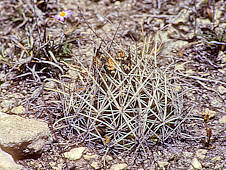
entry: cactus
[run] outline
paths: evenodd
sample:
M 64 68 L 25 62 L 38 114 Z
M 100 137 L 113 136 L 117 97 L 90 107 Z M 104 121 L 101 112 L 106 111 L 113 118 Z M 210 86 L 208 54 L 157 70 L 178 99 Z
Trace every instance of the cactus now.
M 86 66 L 79 57 L 74 56 L 82 71 L 78 75 L 81 84 L 77 83 L 76 88 L 81 90 L 71 90 L 70 95 L 64 92 L 65 113 L 65 117 L 57 121 L 54 125 L 55 129 L 64 128 L 58 124 L 64 122 L 72 134 L 81 139 L 88 144 L 88 146 L 97 148 L 99 151 L 116 153 L 123 152 L 138 152 L 147 153 L 148 148 L 159 142 L 164 142 L 168 139 L 178 135 L 180 133 L 181 125 L 185 119 L 183 111 L 183 105 L 182 94 L 177 93 L 174 89 L 177 79 L 172 73 L 165 68 L 159 67 L 157 63 L 157 56 L 161 49 L 157 44 L 150 46 L 151 42 L 149 38 L 148 43 L 144 43 L 142 49 L 141 54 L 137 54 L 137 50 L 128 52 L 122 50 L 125 60 L 120 59 L 118 55 L 113 55 L 108 50 L 98 49 L 92 62 L 92 67 Z M 129 61 L 131 68 L 124 67 Z

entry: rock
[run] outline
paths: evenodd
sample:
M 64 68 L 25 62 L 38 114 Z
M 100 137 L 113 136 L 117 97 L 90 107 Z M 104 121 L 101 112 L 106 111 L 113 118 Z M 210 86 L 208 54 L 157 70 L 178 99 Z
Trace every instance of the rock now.
M 14 114 L 23 114 L 25 112 L 25 108 L 22 106 L 17 106 L 19 107 L 15 107 L 10 111 Z
M 191 163 L 192 167 L 196 169 L 202 169 L 202 165 L 201 164 L 198 160 L 197 158 L 194 158 Z
M 84 155 L 83 154 L 83 158 L 87 160 L 96 159 L 98 158 L 98 155 L 89 153 L 88 153 Z
M 111 166 L 110 170 L 122 170 L 126 168 L 127 166 L 128 165 L 124 163 L 122 164 L 115 164 Z
M 207 152 L 207 150 L 205 149 L 200 149 L 196 151 L 196 156 L 201 159 L 203 160 L 204 159 Z
M 219 85 L 218 90 L 220 94 L 225 94 L 226 92 L 226 88 L 224 86 L 220 86 Z
M 78 147 L 80 148 L 75 148 L 70 150 L 69 152 L 65 152 L 64 155 L 64 157 L 70 160 L 77 160 L 81 158 L 84 151 L 85 151 L 86 147 Z
M 9 100 L 3 100 L 0 104 L 1 107 L 7 110 L 12 108 L 16 102 L 16 100 L 15 99 L 11 99 Z
M 91 163 L 91 166 L 95 169 L 100 169 L 100 166 L 98 162 L 95 161 Z
M 184 157 L 189 158 L 193 157 L 193 153 L 191 152 L 189 152 L 185 151 L 184 153 L 183 151 Z
M 13 159 L 12 156 L 5 152 L 0 149 L 0 170 L 10 170 L 8 169 L 13 170 L 19 170 L 26 169 L 24 168 L 20 165 L 16 164 Z
M 170 162 L 159 161 L 157 162 L 160 168 L 162 168 L 166 167 L 169 163 Z
M 219 123 L 226 123 L 226 116 L 223 116 L 220 120 L 219 118 Z
M 6 117 L 0 117 L 0 147 L 5 151 L 9 153 L 13 156 L 14 159 L 22 159 L 27 156 L 36 156 L 41 153 L 44 146 L 48 141 L 50 133 L 47 123 L 42 122 L 32 119 L 26 119 L 15 115 Z
M 125 169 L 128 165 L 124 163 L 125 164 L 115 164 L 111 166 L 110 170 L 121 170 Z
M 107 155 L 102 157 L 102 161 L 105 161 L 103 160 L 108 161 L 112 161 L 113 159 L 111 156 Z

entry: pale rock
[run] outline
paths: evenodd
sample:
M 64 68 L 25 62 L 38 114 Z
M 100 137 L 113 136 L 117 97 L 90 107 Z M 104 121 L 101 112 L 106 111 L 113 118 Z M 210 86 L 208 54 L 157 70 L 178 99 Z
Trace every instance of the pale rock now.
M 183 151 L 184 157 L 189 158 L 193 157 L 193 153 L 191 152 L 189 152 L 185 151 L 184 153 Z
M 15 99 L 11 99 L 9 100 L 3 100 L 0 104 L 1 107 L 8 109 L 12 108 L 15 103 L 16 103 Z
M 226 88 L 224 86 L 220 86 L 219 85 L 218 90 L 220 94 L 225 94 L 226 92 Z
M 115 164 L 111 166 L 110 170 L 121 170 L 125 169 L 128 165 L 124 163 L 122 164 Z
M 12 156 L 5 152 L 0 149 L 0 170 L 22 170 L 26 169 L 24 168 L 20 165 L 16 164 L 12 157 Z
M 83 154 L 83 158 L 87 160 L 96 159 L 98 158 L 98 155 L 89 153 L 88 153 L 84 155 Z
M 81 158 L 84 151 L 85 151 L 86 147 L 78 147 L 80 148 L 75 148 L 70 150 L 69 152 L 65 152 L 64 155 L 64 157 L 70 160 L 77 160 Z
M 16 114 L 23 114 L 25 112 L 25 108 L 22 106 L 17 106 L 19 107 L 14 107 L 11 111 L 11 113 Z
M 7 152 L 11 154 L 15 159 L 20 159 L 26 156 L 35 154 L 39 154 L 43 151 L 44 145 L 50 142 L 49 138 L 50 132 L 47 123 L 38 121 L 33 119 L 26 119 L 19 116 L 13 115 L 9 115 L 11 116 L 4 117 L 0 117 L 0 145 L 3 149 L 7 149 Z
M 166 167 L 169 163 L 170 162 L 159 161 L 157 162 L 160 168 L 162 168 Z
M 198 169 L 202 169 L 202 165 L 201 164 L 198 160 L 197 158 L 194 158 L 191 163 L 191 166 L 192 164 L 193 168 Z
M 208 150 L 204 149 L 200 149 L 196 151 L 196 156 L 202 160 L 204 159 Z
M 105 161 L 103 160 L 108 161 L 112 161 L 113 159 L 111 156 L 107 155 L 102 157 L 102 161 Z
M 226 123 L 226 116 L 223 116 L 220 120 L 219 118 L 219 123 Z
M 98 162 L 95 161 L 91 163 L 91 166 L 96 170 L 96 169 L 100 169 L 100 166 Z

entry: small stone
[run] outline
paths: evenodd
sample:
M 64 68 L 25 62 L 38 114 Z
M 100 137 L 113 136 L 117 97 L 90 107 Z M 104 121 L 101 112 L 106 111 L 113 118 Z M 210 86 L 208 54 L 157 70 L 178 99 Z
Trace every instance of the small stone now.
M 183 151 L 184 157 L 189 158 L 193 157 L 193 153 L 191 152 L 189 152 L 185 151 L 184 153 Z
M 102 157 L 102 162 L 104 160 L 108 161 L 112 161 L 113 159 L 111 156 L 107 155 Z
M 14 114 L 23 114 L 25 112 L 25 108 L 22 106 L 17 106 L 19 107 L 15 107 L 10 111 Z
M 224 86 L 220 86 L 219 85 L 218 90 L 220 94 L 225 94 L 226 92 L 226 88 Z
M 223 116 L 220 120 L 219 118 L 219 123 L 226 123 L 226 116 Z
M 87 160 L 96 159 L 98 158 L 98 155 L 89 153 L 86 154 L 82 157 Z
M 194 158 L 191 163 L 191 166 L 192 164 L 193 168 L 198 169 L 202 169 L 202 165 L 201 164 L 198 160 L 197 158 Z
M 77 160 L 81 158 L 83 153 L 84 152 L 86 148 L 84 147 L 78 147 L 80 148 L 75 148 L 70 150 L 69 152 L 65 152 L 64 155 L 64 157 L 70 160 Z
M 201 159 L 203 160 L 204 159 L 207 152 L 207 150 L 205 149 L 200 149 L 196 151 L 196 156 Z
M 100 166 L 98 162 L 95 161 L 91 163 L 91 166 L 95 169 L 100 169 Z
M 13 107 L 13 105 L 17 102 L 13 99 L 9 100 L 3 100 L 0 104 L 1 107 L 9 109 L 9 108 Z
M 127 166 L 128 165 L 124 163 L 122 164 L 115 164 L 111 166 L 110 170 L 122 170 L 126 168 Z
M 120 4 L 120 1 L 116 1 L 114 4 L 117 6 L 121 5 Z
M 169 163 L 170 162 L 158 161 L 158 164 L 160 168 L 162 168 L 166 167 Z

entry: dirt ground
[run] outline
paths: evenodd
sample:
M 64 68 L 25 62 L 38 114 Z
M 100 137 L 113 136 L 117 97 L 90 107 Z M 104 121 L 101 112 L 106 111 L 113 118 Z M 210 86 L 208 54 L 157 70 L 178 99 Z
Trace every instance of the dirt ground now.
M 193 169 L 192 162 L 196 157 L 201 164 L 203 169 L 225 169 L 225 106 L 226 81 L 225 76 L 226 67 L 225 42 L 225 22 L 226 18 L 225 9 L 226 4 L 223 0 L 219 1 L 205 0 L 200 1 L 190 0 L 177 0 L 173 1 L 163 0 L 145 0 L 141 1 L 129 0 L 120 1 L 112 0 L 61 0 L 57 2 L 49 0 L 49 2 L 35 1 L 38 8 L 42 10 L 43 22 L 52 17 L 62 10 L 71 10 L 72 14 L 66 21 L 65 30 L 71 30 L 73 39 L 72 44 L 72 53 L 81 57 L 81 61 L 88 63 L 94 54 L 94 48 L 108 45 L 114 40 L 122 48 L 126 50 L 142 44 L 142 37 L 151 35 L 156 42 L 163 43 L 163 48 L 159 56 L 159 67 L 173 63 L 170 69 L 181 79 L 177 91 L 184 91 L 184 107 L 188 109 L 191 118 L 187 120 L 183 130 L 184 137 L 176 139 L 152 147 L 150 157 L 145 158 L 130 154 L 111 155 L 113 160 L 102 161 L 102 155 L 94 148 L 90 148 L 90 153 L 99 155 L 97 161 L 101 165 L 99 169 L 109 169 L 113 164 L 124 163 L 128 165 L 126 169 Z M 12 55 L 19 53 L 21 48 L 15 47 L 15 36 L 20 37 L 21 42 L 27 36 L 25 32 L 29 29 L 24 25 L 32 23 L 32 16 L 25 21 L 17 20 L 15 10 L 22 5 L 21 1 L 7 0 L 0 2 L 1 14 L 0 23 L 0 41 L 9 58 L 7 62 L 0 56 L 0 101 L 9 99 L 16 95 L 17 105 L 22 105 L 26 108 L 26 112 L 20 116 L 45 120 L 49 125 L 52 131 L 53 143 L 45 148 L 45 152 L 37 159 L 18 160 L 17 162 L 29 169 L 94 169 L 91 165 L 92 161 L 83 158 L 77 161 L 70 161 L 63 157 L 64 152 L 76 146 L 87 146 L 73 136 L 73 131 L 70 135 L 66 130 L 55 130 L 52 125 L 63 116 L 64 104 L 61 97 L 57 92 L 45 90 L 45 78 L 61 79 L 61 71 L 53 69 L 41 76 L 39 81 L 27 71 L 23 72 L 24 62 L 20 66 Z M 62 24 L 55 22 L 47 21 L 49 37 L 54 37 L 62 31 Z M 10 113 L 11 110 L 0 107 L 2 112 Z M 73 58 L 64 58 L 68 61 L 73 62 Z M 204 150 L 203 157 L 198 153 Z M 166 162 L 165 166 L 161 166 L 161 162 Z M 66 72 L 68 67 L 62 66 Z

